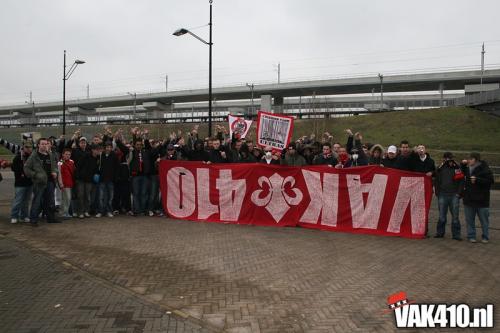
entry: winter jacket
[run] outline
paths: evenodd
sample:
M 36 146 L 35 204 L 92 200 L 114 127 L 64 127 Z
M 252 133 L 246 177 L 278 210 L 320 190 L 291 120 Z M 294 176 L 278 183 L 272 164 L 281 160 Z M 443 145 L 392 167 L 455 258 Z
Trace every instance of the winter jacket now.
M 62 160 L 58 162 L 59 172 L 59 180 L 63 187 L 66 188 L 73 188 L 75 184 L 75 166 L 74 161 L 70 159 L 66 161 Z
M 38 152 L 34 151 L 30 156 L 24 165 L 24 172 L 26 176 L 30 178 L 35 186 L 45 186 L 48 181 L 48 176 L 46 171 L 43 166 L 42 161 L 38 155 Z M 58 171 L 56 162 L 53 158 L 51 153 L 48 153 L 49 155 L 51 167 L 51 173 L 57 173 Z
M 479 165 L 475 167 L 471 174 L 470 168 L 466 166 L 462 166 L 462 171 L 465 175 L 465 179 L 461 193 L 463 197 L 464 205 L 479 208 L 489 207 L 490 203 L 490 189 L 494 182 L 493 174 L 487 163 L 484 161 L 479 161 Z M 472 184 L 470 177 L 475 175 L 476 179 L 475 184 Z
M 383 160 L 384 152 L 385 152 L 383 147 L 379 144 L 376 144 L 372 146 L 370 150 L 369 165 L 381 165 Z M 374 157 L 373 154 L 376 149 L 377 151 L 377 148 L 381 152 L 379 157 L 377 158 Z
M 114 151 L 107 155 L 103 151 L 100 158 L 100 168 L 99 172 L 101 176 L 100 177 L 100 182 L 111 182 L 115 181 L 117 173 L 119 166 L 118 159 Z
M 326 157 L 322 154 L 318 155 L 313 159 L 313 160 L 312 164 L 317 165 L 330 165 L 335 166 L 338 162 L 337 158 L 336 158 L 332 155 L 328 157 Z
M 437 169 L 435 173 L 434 186 L 436 195 L 438 196 L 441 194 L 459 194 L 460 190 L 463 185 L 464 175 L 459 165 L 453 160 L 449 160 L 441 164 Z
M 382 159 L 382 163 L 381 164 L 385 167 L 398 169 L 398 157 L 391 159 L 390 158 L 386 158 Z
M 430 157 L 430 155 L 426 153 L 426 157 L 424 161 L 421 160 L 419 155 L 417 153 L 413 158 L 412 166 L 411 170 L 415 172 L 427 173 L 428 172 L 434 172 L 435 170 L 435 164 L 434 160 Z
M 11 168 L 14 173 L 15 177 L 15 187 L 27 187 L 32 185 L 33 184 L 31 179 L 26 176 L 24 172 L 24 165 L 29 157 L 29 155 L 25 155 L 21 150 L 21 152 L 17 154 L 14 158 L 12 163 Z
M 293 154 L 294 155 L 286 153 L 284 159 L 281 160 L 281 164 L 283 165 L 290 166 L 302 166 L 307 165 L 307 163 L 304 157 L 297 153 Z

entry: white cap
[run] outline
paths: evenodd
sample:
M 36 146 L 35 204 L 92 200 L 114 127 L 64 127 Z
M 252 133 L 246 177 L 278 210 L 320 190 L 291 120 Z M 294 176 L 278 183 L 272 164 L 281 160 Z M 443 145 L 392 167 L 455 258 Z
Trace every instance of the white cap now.
M 396 154 L 397 152 L 397 147 L 393 145 L 392 145 L 388 147 L 388 153 L 392 153 Z

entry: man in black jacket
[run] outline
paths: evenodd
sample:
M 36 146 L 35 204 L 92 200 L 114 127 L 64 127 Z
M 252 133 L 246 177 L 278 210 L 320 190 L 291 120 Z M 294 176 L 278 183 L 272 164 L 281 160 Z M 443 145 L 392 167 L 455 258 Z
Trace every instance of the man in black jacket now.
M 150 149 L 146 148 L 143 148 L 143 143 L 141 139 L 136 139 L 127 159 L 129 166 L 132 179 L 133 207 L 133 212 L 135 215 L 142 214 L 146 212 L 149 195 L 149 176 L 151 172 L 151 158 Z
M 449 209 L 452 217 L 451 231 L 452 229 L 452 238 L 456 240 L 462 240 L 461 235 L 461 227 L 459 219 L 459 209 L 460 189 L 462 185 L 464 176 L 459 165 L 453 160 L 453 154 L 450 152 L 445 152 L 443 156 L 443 161 L 436 170 L 435 176 L 435 193 L 438 199 L 439 217 L 435 238 L 443 238 L 445 234 L 445 230 L 447 221 L 447 215 Z
M 465 216 L 467 224 L 467 237 L 470 242 L 476 243 L 475 216 L 478 215 L 482 230 L 482 242 L 486 244 L 489 240 L 489 216 L 490 194 L 490 189 L 494 182 L 493 174 L 486 162 L 481 160 L 479 153 L 471 153 L 467 160 L 462 161 L 462 170 L 465 175 L 465 180 L 462 192 L 463 196 L 464 208 Z
M 95 217 L 99 217 L 106 214 L 109 217 L 113 217 L 113 208 L 112 204 L 113 200 L 115 175 L 117 174 L 119 167 L 118 159 L 113 151 L 113 146 L 111 141 L 105 142 L 105 149 L 100 156 L 100 178 L 98 186 L 99 200 L 99 210 Z
M 22 150 L 14 157 L 11 168 L 15 176 L 15 195 L 11 211 L 11 223 L 16 223 L 19 221 L 30 222 L 29 215 L 29 201 L 30 203 L 33 187 L 32 180 L 25 175 L 24 170 L 24 165 L 31 154 L 33 146 L 31 142 L 26 142 L 23 146 Z
M 428 153 L 426 153 L 426 149 L 424 145 L 420 144 L 417 148 L 416 154 L 413 155 L 413 160 L 411 164 L 411 170 L 415 172 L 419 172 L 424 173 L 428 176 L 433 176 L 435 169 L 435 163 Z

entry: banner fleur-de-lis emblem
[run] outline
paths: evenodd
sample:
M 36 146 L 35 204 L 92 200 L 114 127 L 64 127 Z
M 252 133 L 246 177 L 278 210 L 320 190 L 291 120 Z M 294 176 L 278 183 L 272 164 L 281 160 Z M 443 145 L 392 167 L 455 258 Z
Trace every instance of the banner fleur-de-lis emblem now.
M 294 177 L 290 176 L 286 177 L 285 179 L 275 172 L 271 177 L 268 178 L 263 176 L 258 179 L 258 183 L 261 188 L 264 182 L 269 186 L 269 193 L 263 198 L 258 197 L 265 191 L 260 189 L 253 192 L 251 196 L 252 202 L 258 206 L 264 206 L 274 219 L 277 224 L 290 208 L 290 205 L 298 205 L 303 198 L 302 192 L 296 188 L 294 190 L 295 181 Z M 295 194 L 295 198 L 290 196 L 285 192 L 285 186 L 290 183 L 291 189 Z

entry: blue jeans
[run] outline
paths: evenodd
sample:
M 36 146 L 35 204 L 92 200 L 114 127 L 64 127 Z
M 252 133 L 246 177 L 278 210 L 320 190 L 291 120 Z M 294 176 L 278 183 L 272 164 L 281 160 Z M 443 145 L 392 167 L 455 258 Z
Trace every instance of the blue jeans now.
M 461 238 L 461 227 L 459 219 L 459 197 L 455 194 L 440 194 L 438 197 L 439 214 L 439 218 L 437 226 L 437 236 L 444 236 L 447 219 L 447 215 L 449 209 L 452 217 L 452 223 L 451 227 L 452 231 L 452 238 Z
M 482 207 L 480 208 L 464 205 L 464 209 L 467 226 L 467 239 L 476 239 L 475 216 L 478 215 L 480 221 L 482 232 L 482 239 L 489 240 L 489 207 Z
M 110 213 L 114 212 L 113 211 L 113 207 L 112 205 L 114 190 L 113 182 L 103 182 L 98 184 L 99 188 L 99 212 L 103 214 Z
M 12 219 L 23 219 L 29 217 L 29 205 L 31 197 L 33 190 L 33 186 L 28 186 L 24 187 L 15 187 L 15 197 L 12 205 L 11 216 Z
M 148 210 L 153 212 L 158 209 L 159 203 L 159 176 L 157 175 L 151 175 L 150 178 L 150 193 L 148 203 Z
M 133 212 L 136 214 L 140 214 L 145 213 L 147 202 L 149 197 L 148 193 L 149 187 L 149 181 L 148 176 L 136 176 L 132 178 L 133 203 Z
M 54 195 L 55 183 L 49 180 L 46 185 L 33 185 L 33 197 L 31 209 L 30 214 L 31 223 L 36 223 L 40 214 L 43 208 L 47 215 L 47 221 L 53 221 L 55 218 L 55 206 Z

